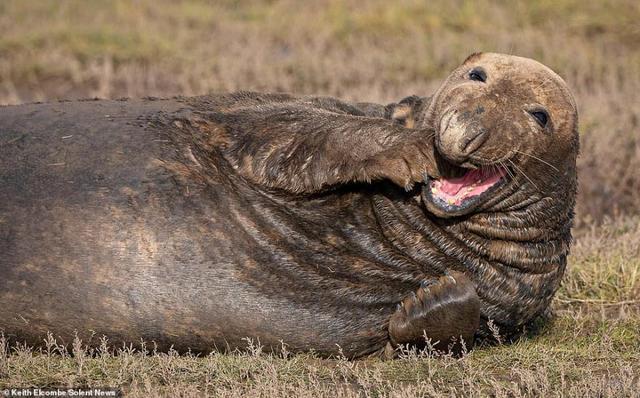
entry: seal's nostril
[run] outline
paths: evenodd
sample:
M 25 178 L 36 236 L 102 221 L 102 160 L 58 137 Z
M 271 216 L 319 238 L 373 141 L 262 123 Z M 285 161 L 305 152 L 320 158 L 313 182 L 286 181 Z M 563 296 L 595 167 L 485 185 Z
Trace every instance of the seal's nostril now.
M 486 129 L 479 129 L 474 132 L 470 134 L 462 140 L 460 147 L 463 154 L 468 155 L 477 149 L 484 141 L 486 134 Z

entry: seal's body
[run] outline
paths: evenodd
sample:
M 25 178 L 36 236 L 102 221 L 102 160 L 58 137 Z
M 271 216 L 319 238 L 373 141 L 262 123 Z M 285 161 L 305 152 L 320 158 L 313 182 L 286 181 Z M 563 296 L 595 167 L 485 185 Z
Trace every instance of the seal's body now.
M 526 158 L 520 164 L 527 177 L 510 176 L 515 170 L 481 174 L 496 185 L 461 196 L 450 189 L 474 178 L 473 172 L 461 172 L 474 158 L 453 152 L 456 132 L 433 126 L 438 95 L 432 100 L 417 97 L 385 107 L 372 104 L 351 104 L 331 99 L 240 93 L 231 95 L 155 100 L 61 102 L 0 108 L 0 329 L 11 339 L 38 344 L 48 331 L 68 344 L 76 333 L 86 342 L 93 333 L 117 342 L 155 341 L 161 349 L 207 351 L 245 346 L 247 336 L 276 349 L 282 342 L 294 351 L 313 350 L 323 354 L 342 353 L 353 358 L 428 336 L 448 344 L 452 338 L 472 339 L 490 317 L 503 330 L 514 330 L 545 310 L 564 272 L 575 189 L 575 142 L 554 149 L 562 154 L 553 166 L 562 176 L 546 174 Z M 560 136 L 572 136 L 575 120 L 561 124 Z M 438 189 L 455 199 L 449 207 L 441 205 Z M 568 194 L 566 204 L 547 192 Z M 556 159 L 534 149 L 545 163 Z M 462 130 L 463 118 L 448 124 Z

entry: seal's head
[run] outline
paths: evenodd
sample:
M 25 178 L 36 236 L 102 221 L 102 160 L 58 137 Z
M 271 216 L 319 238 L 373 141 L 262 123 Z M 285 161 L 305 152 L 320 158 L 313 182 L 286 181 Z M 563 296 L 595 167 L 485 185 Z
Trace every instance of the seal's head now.
M 450 217 L 490 210 L 516 192 L 526 191 L 532 195 L 549 196 L 575 190 L 575 163 L 578 150 L 577 113 L 575 102 L 565 82 L 549 68 L 531 59 L 495 53 L 477 53 L 470 56 L 449 76 L 417 118 L 417 127 L 431 127 L 435 132 L 435 143 L 441 177 L 428 179 L 422 193 L 423 200 L 430 211 L 439 217 Z

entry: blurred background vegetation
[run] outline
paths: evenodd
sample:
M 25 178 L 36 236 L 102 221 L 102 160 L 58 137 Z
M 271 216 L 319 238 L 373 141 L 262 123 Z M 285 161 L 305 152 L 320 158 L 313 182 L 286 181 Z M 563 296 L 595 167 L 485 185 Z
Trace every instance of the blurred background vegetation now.
M 546 0 L 528 1 L 398 0 L 264 0 L 176 1 L 166 0 L 0 0 L 0 105 L 59 99 L 189 95 L 238 90 L 283 91 L 305 94 L 324 94 L 352 100 L 390 102 L 411 94 L 430 95 L 446 75 L 473 51 L 496 51 L 530 57 L 547 64 L 564 78 L 577 98 L 580 115 L 581 155 L 579 162 L 580 187 L 574 245 L 567 274 L 553 307 L 558 316 L 533 339 L 525 339 L 512 346 L 475 350 L 464 360 L 424 359 L 362 364 L 305 357 L 290 359 L 215 355 L 201 358 L 121 353 L 114 357 L 104 353 L 90 359 L 74 346 L 74 357 L 35 354 L 26 346 L 8 356 L 0 338 L 0 387 L 23 385 L 118 385 L 133 395 L 200 396 L 208 391 L 223 396 L 261 395 L 265 396 L 450 395 L 479 396 L 636 396 L 640 388 L 640 160 L 640 2 L 636 0 Z
M 222 1 L 112 0 L 38 1 L 6 0 L 0 3 L 0 75 L 3 85 L 0 97 L 6 103 L 61 97 L 189 94 L 246 89 L 326 94 L 365 100 L 388 101 L 409 93 L 426 93 L 472 51 L 492 51 L 513 53 L 538 59 L 564 75 L 577 92 L 594 91 L 604 78 L 617 88 L 626 83 L 625 72 L 638 74 L 640 66 L 640 5 L 634 1 L 615 0 L 591 2 L 571 0 L 513 1 L 356 1 Z

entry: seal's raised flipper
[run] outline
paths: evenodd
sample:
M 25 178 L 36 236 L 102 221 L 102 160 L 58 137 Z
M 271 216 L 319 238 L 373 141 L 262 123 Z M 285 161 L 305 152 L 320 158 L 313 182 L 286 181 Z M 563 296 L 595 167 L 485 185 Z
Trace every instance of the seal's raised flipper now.
M 296 194 L 313 194 L 354 182 L 367 183 L 379 180 L 389 180 L 409 191 L 416 183 L 422 183 L 424 174 L 437 175 L 437 162 L 435 156 L 434 131 L 429 127 L 418 129 L 409 128 L 409 105 L 403 102 L 388 108 L 389 115 L 373 103 L 362 107 L 373 116 L 368 115 L 356 106 L 336 100 L 300 98 L 288 101 L 266 102 L 259 106 L 235 107 L 228 111 L 212 111 L 207 113 L 207 119 L 225 132 L 225 143 L 222 153 L 229 163 L 246 179 L 258 185 L 272 189 L 277 189 Z
M 479 326 L 480 316 L 480 301 L 473 284 L 467 276 L 458 272 L 452 272 L 448 275 L 434 280 L 424 281 L 418 290 L 407 297 L 400 303 L 396 312 L 392 315 L 389 326 L 389 332 L 392 348 L 402 344 L 422 347 L 426 345 L 425 335 L 430 340 L 433 347 L 440 351 L 458 353 L 462 350 L 461 338 L 468 349 L 472 345 L 474 335 Z M 385 354 L 389 355 L 389 348 Z

